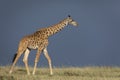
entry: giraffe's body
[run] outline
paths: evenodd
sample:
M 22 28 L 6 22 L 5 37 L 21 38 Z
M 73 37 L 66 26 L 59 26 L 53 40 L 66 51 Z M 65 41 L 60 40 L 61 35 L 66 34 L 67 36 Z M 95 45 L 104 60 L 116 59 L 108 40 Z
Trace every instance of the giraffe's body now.
M 19 44 L 17 54 L 11 68 L 9 73 L 12 73 L 13 69 L 13 68 L 21 55 L 24 53 L 26 54 L 24 54 L 23 63 L 24 61 L 26 68 L 28 76 L 30 73 L 28 66 L 28 56 L 31 49 L 37 49 L 37 53 L 36 55 L 34 67 L 33 74 L 35 74 L 36 69 L 38 60 L 39 60 L 40 55 L 43 50 L 45 56 L 47 59 L 49 64 L 50 72 L 51 76 L 53 74 L 52 69 L 51 60 L 48 54 L 47 49 L 48 43 L 48 39 L 49 37 L 63 29 L 63 28 L 69 24 L 72 24 L 73 26 L 77 26 L 77 22 L 76 22 L 69 16 L 70 17 L 66 18 L 58 23 L 59 24 L 55 24 L 55 25 L 44 28 L 39 29 L 39 30 L 32 34 L 24 37 L 22 38 Z

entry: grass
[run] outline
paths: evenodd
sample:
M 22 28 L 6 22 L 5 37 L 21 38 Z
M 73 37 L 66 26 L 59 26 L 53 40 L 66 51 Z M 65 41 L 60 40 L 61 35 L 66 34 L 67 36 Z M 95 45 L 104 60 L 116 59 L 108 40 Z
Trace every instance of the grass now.
M 52 76 L 49 75 L 49 69 L 47 68 L 37 68 L 36 75 L 32 75 L 32 74 L 28 76 L 26 73 L 26 71 L 24 67 L 15 67 L 14 72 L 13 70 L 13 74 L 8 74 L 10 67 L 8 66 L 1 66 L 0 69 L 0 80 L 120 80 L 120 67 L 71 67 L 55 68 L 53 69 L 54 75 Z M 34 68 L 30 68 L 31 74 L 33 69 Z

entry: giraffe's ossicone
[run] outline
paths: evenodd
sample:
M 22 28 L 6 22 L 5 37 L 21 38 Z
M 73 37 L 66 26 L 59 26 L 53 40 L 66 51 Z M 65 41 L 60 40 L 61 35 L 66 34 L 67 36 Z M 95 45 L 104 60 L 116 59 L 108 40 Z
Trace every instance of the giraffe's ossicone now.
M 65 26 L 69 25 L 69 24 L 74 26 L 78 26 L 78 23 L 75 21 L 69 16 L 68 17 L 56 24 L 48 27 L 42 28 L 38 30 L 34 33 L 30 35 L 28 35 L 24 37 L 20 40 L 18 48 L 17 53 L 14 58 L 13 63 L 9 72 L 11 74 L 16 63 L 22 54 L 24 53 L 24 56 L 23 61 L 25 65 L 27 72 L 28 75 L 30 75 L 30 73 L 28 65 L 28 58 L 30 51 L 30 50 L 35 49 L 37 50 L 36 56 L 34 64 L 33 75 L 35 74 L 36 69 L 39 58 L 42 51 L 43 51 L 43 52 L 45 56 L 48 61 L 49 66 L 50 70 L 50 75 L 54 74 L 53 73 L 52 68 L 51 59 L 48 54 L 47 48 L 48 44 L 48 38 L 58 32 L 62 30 Z

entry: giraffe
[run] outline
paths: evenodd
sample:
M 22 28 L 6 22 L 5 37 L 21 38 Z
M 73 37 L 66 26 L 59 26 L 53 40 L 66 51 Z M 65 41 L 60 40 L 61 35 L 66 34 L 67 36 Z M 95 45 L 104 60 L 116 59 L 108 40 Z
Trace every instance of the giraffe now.
M 38 63 L 41 52 L 43 52 L 44 55 L 48 61 L 50 71 L 50 75 L 53 75 L 52 66 L 51 59 L 48 53 L 47 48 L 49 41 L 48 43 L 48 38 L 56 33 L 60 31 L 66 26 L 70 24 L 74 26 L 78 26 L 78 23 L 72 19 L 72 18 L 69 14 L 68 17 L 64 19 L 58 23 L 51 26 L 50 26 L 43 28 L 42 28 L 38 30 L 32 34 L 26 36 L 21 39 L 19 43 L 17 52 L 15 56 L 14 57 L 13 63 L 10 69 L 9 73 L 11 74 L 13 71 L 13 69 L 18 60 L 23 53 L 24 53 L 23 61 L 25 65 L 27 72 L 28 75 L 30 75 L 30 73 L 28 65 L 28 58 L 29 54 L 32 49 L 36 49 L 37 51 L 34 63 L 33 73 L 32 74 L 34 75 L 36 70 L 37 64 Z

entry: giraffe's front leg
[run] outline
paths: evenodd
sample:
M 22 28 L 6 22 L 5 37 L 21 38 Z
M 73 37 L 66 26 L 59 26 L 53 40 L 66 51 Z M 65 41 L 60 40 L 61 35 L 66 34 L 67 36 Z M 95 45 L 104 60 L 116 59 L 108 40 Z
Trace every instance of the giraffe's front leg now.
M 35 75 L 35 73 L 38 61 L 39 61 L 39 59 L 42 49 L 38 49 L 35 60 L 33 72 L 32 74 Z
M 50 75 L 54 75 L 53 74 L 52 68 L 51 59 L 48 53 L 47 48 L 44 49 L 44 54 L 46 58 L 48 61 L 49 66 L 50 70 Z

